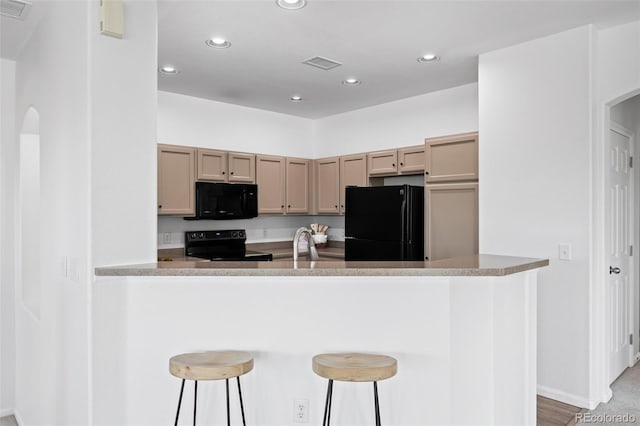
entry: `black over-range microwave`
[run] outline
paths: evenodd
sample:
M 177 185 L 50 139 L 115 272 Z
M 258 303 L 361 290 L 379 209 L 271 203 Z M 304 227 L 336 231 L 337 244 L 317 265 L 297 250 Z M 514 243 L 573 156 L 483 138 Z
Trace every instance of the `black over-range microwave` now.
M 196 182 L 196 217 L 191 219 L 215 219 L 215 220 L 252 218 L 258 216 L 258 189 L 256 184 L 239 184 Z

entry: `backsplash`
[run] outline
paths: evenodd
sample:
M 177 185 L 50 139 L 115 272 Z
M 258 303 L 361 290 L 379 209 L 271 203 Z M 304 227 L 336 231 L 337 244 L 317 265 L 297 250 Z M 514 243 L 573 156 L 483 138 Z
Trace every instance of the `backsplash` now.
M 322 216 L 290 215 L 288 216 L 261 216 L 251 219 L 223 220 L 206 220 L 188 221 L 180 217 L 158 216 L 158 248 L 173 248 L 184 247 L 184 233 L 188 231 L 226 229 L 246 229 L 247 243 L 267 242 L 292 240 L 296 230 L 303 225 L 308 228 L 311 223 L 325 224 L 329 226 L 327 233 L 329 240 L 344 241 L 344 216 Z

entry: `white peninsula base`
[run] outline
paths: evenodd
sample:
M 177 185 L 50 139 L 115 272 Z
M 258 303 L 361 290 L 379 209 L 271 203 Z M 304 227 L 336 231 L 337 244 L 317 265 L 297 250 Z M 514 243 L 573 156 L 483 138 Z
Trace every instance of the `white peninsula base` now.
M 346 351 L 382 353 L 398 359 L 398 375 L 379 383 L 382 424 L 398 426 L 439 425 L 536 425 L 536 268 L 500 276 L 97 276 L 93 293 L 93 407 L 94 425 L 152 425 L 173 423 L 181 381 L 168 373 L 169 357 L 184 352 L 231 349 L 246 350 L 255 356 L 255 370 L 242 377 L 247 424 L 259 426 L 299 425 L 294 420 L 294 400 L 309 400 L 309 424 L 322 425 L 326 381 L 311 372 L 311 358 L 316 353 Z M 373 387 L 368 383 L 334 383 L 332 426 L 374 425 Z M 226 424 L 224 382 L 200 382 L 198 388 L 198 424 Z M 193 384 L 186 383 L 180 424 L 192 424 Z M 235 388 L 231 387 L 232 425 L 241 421 Z

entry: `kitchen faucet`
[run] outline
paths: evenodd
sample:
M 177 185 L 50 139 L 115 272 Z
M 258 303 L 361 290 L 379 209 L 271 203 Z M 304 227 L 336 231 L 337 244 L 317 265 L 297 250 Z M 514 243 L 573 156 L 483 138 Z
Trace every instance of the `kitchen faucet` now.
M 312 235 L 310 230 L 304 227 L 300 227 L 296 231 L 293 242 L 293 257 L 294 263 L 298 258 L 299 240 L 302 234 L 307 234 L 307 237 L 309 246 L 310 260 L 315 262 L 319 258 Z

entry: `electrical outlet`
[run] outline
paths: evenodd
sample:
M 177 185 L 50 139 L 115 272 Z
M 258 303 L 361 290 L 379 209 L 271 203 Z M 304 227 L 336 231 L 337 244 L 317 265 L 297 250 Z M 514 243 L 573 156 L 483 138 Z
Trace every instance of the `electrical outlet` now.
M 294 399 L 294 408 L 293 412 L 294 414 L 293 418 L 294 422 L 299 423 L 309 423 L 309 399 Z
M 171 233 L 163 233 L 162 236 L 162 240 L 163 244 L 170 244 L 171 242 Z
M 559 252 L 558 254 L 559 260 L 568 261 L 572 260 L 571 259 L 571 245 L 569 244 L 559 244 L 558 248 Z

